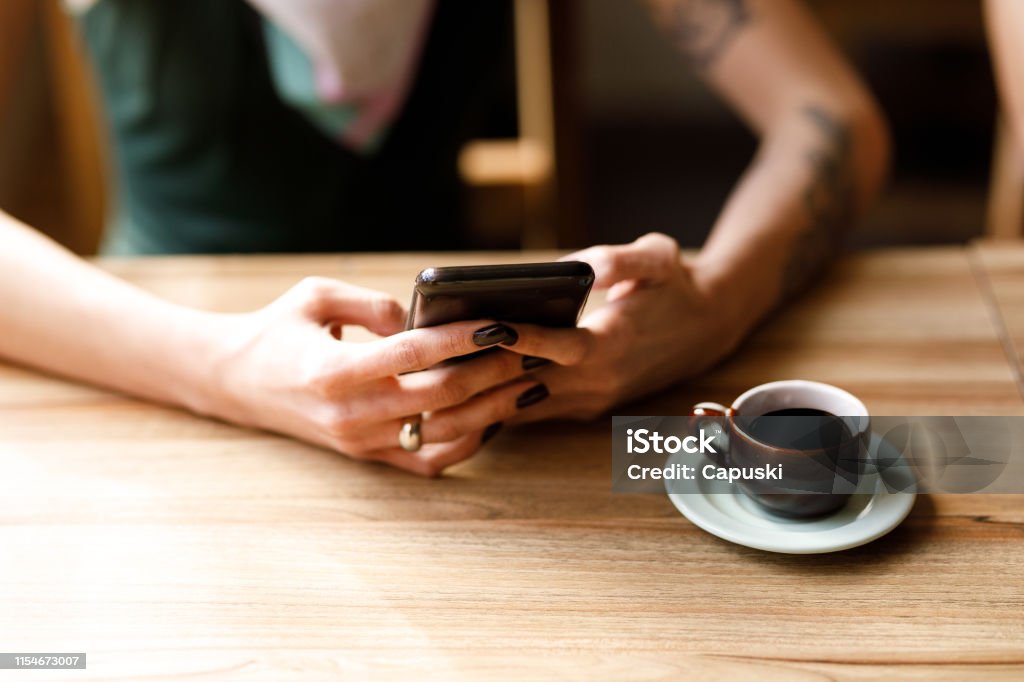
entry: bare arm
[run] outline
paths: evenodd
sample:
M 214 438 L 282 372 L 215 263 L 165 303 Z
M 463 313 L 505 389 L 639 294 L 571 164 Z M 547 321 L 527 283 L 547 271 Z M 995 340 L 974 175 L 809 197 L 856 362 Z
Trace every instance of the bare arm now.
M 1024 155 L 1024 90 L 1024 43 L 1021 39 L 1022 31 L 1024 27 L 1024 4 L 1016 0 L 986 0 L 984 6 L 988 35 L 994 68 L 1004 116 L 1006 116 L 1020 155 Z
M 878 190 L 887 169 L 888 143 L 886 128 L 874 100 L 797 0 L 646 0 L 656 18 L 708 83 L 731 105 L 761 139 L 758 152 L 727 201 L 703 249 L 694 259 L 682 259 L 675 241 L 663 235 L 648 235 L 627 246 L 594 246 L 571 256 L 591 263 L 597 275 L 595 286 L 609 289 L 608 302 L 581 321 L 590 336 L 589 351 L 571 367 L 547 367 L 535 375 L 548 386 L 554 399 L 521 419 L 595 416 L 622 402 L 704 371 L 727 356 L 765 314 L 809 286 L 835 255 L 846 230 Z
M 739 314 L 756 317 L 805 288 L 834 255 L 845 232 L 878 191 L 887 170 L 889 145 L 886 126 L 872 97 L 802 5 L 795 0 L 648 0 L 657 19 L 712 87 L 737 111 L 760 138 L 759 152 L 729 198 L 694 268 L 697 277 L 744 308 Z
M 288 434 L 363 459 L 377 460 L 430 476 L 478 451 L 484 434 L 493 434 L 497 424 L 528 408 L 520 398 L 539 382 L 523 374 L 522 352 L 567 362 L 580 353 L 581 334 L 552 339 L 545 330 L 481 320 L 403 332 L 404 310 L 391 296 L 324 278 L 307 278 L 266 307 L 251 313 L 222 314 L 175 305 L 114 277 L 79 258 L 0 211 L 0 357 L 87 382 L 244 424 Z M 422 423 L 423 450 L 408 453 L 397 446 L 403 416 L 428 412 Z M 343 324 L 364 326 L 384 338 L 364 343 L 349 343 L 340 337 Z M 511 350 L 437 369 L 441 360 L 498 345 Z
M 82 261 L 42 235 L 0 211 L 0 300 L 4 301 L 0 314 L 4 331 L 0 338 L 0 355 L 81 380 L 163 402 L 208 411 L 200 377 L 210 376 L 213 340 L 212 314 L 177 306 L 130 285 Z

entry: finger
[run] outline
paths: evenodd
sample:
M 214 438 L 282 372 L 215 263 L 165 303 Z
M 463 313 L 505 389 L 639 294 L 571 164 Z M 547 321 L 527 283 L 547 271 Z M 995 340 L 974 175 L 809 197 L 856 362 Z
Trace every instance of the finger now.
M 525 372 L 521 356 L 513 353 L 499 351 L 461 363 L 404 375 L 398 378 L 400 389 L 397 393 L 387 382 L 374 382 L 372 391 L 365 394 L 365 403 L 379 419 L 396 418 L 416 413 L 436 411 L 462 403 L 483 392 L 522 376 Z
M 528 411 L 547 397 L 549 393 L 543 385 L 531 379 L 511 383 L 475 397 L 456 406 L 433 412 L 423 417 L 420 428 L 421 438 L 425 444 L 433 444 L 451 442 L 473 433 L 481 434 L 489 426 L 509 419 L 522 411 Z M 356 437 L 360 448 L 367 450 L 383 449 L 396 444 L 404 421 L 399 418 L 375 424 Z
M 522 323 L 510 323 L 506 325 L 513 329 L 518 338 L 514 344 L 502 347 L 524 356 L 545 358 L 561 365 L 577 365 L 584 361 L 592 345 L 594 332 L 584 327 L 564 328 L 554 328 Z
M 406 312 L 402 305 L 393 297 L 383 292 L 328 278 L 310 277 L 302 281 L 296 288 L 305 300 L 305 312 L 319 323 L 324 324 L 340 322 L 360 325 L 381 336 L 392 335 L 404 329 Z
M 517 410 L 515 414 L 502 420 L 507 426 L 554 419 L 579 419 L 594 416 L 595 391 L 586 386 L 580 385 L 578 368 L 551 365 L 530 374 L 531 379 L 546 386 L 550 393 L 552 399 L 540 401 L 528 409 Z
M 469 354 L 496 345 L 507 345 L 517 341 L 514 331 L 507 326 L 491 321 L 480 320 L 446 324 L 433 327 L 409 330 L 367 343 L 353 344 L 338 360 L 358 379 L 367 379 L 400 374 L 427 369 L 445 360 Z
M 664 279 L 674 272 L 679 266 L 679 248 L 675 240 L 661 233 L 649 233 L 629 244 L 613 246 L 603 245 L 589 248 L 564 257 L 568 260 L 578 260 L 590 263 L 595 273 L 594 287 L 607 288 L 618 282 L 626 280 L 649 280 L 658 281 Z
M 610 286 L 606 297 L 606 302 L 614 302 L 626 297 L 635 291 L 635 290 L 643 284 L 638 280 L 625 280 L 616 283 Z
M 407 313 L 404 307 L 393 297 L 383 292 L 347 284 L 329 293 L 322 302 L 322 319 L 342 320 L 346 323 L 357 324 L 380 336 L 389 336 L 402 331 L 405 327 Z
M 548 401 L 538 405 L 533 409 L 519 412 L 505 421 L 504 425 L 515 426 L 561 419 L 579 421 L 578 415 L 583 409 L 584 405 L 582 400 L 574 396 L 560 396 L 557 400 Z
M 504 420 L 503 424 L 510 426 L 554 420 L 590 421 L 601 416 L 604 413 L 595 413 L 589 396 L 582 394 L 568 394 L 566 395 L 559 395 L 555 398 L 544 401 L 529 409 L 517 411 L 516 414 Z
M 481 448 L 481 433 L 472 433 L 450 442 L 424 445 L 419 451 L 411 452 L 392 447 L 368 452 L 363 459 L 383 462 L 400 469 L 428 477 L 435 477 L 445 469 L 469 458 Z

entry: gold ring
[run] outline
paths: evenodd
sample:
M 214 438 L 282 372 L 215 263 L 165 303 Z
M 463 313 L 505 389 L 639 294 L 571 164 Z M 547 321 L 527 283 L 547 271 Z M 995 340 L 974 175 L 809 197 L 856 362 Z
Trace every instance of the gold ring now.
M 399 435 L 399 443 L 402 448 L 409 452 L 413 452 L 417 451 L 422 447 L 421 426 L 421 416 L 417 415 L 403 419 L 402 426 Z

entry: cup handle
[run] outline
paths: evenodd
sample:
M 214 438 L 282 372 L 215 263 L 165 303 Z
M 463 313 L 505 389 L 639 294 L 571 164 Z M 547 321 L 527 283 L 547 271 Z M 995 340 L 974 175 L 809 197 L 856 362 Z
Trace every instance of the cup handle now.
M 701 402 L 692 407 L 690 417 L 730 417 L 734 414 L 732 408 L 726 407 L 718 403 L 712 402 Z
M 718 466 L 726 466 L 726 459 L 725 455 L 729 449 L 729 438 L 728 431 L 724 426 L 724 420 L 733 416 L 734 412 L 731 407 L 726 407 L 718 403 L 710 402 L 702 402 L 693 406 L 690 413 L 690 435 L 698 435 L 702 429 L 714 433 L 713 440 L 715 447 L 715 453 L 705 453 Z

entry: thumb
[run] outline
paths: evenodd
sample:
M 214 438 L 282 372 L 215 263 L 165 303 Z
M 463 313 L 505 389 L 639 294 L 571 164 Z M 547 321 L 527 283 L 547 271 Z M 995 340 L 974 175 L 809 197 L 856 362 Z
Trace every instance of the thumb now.
M 589 263 L 595 272 L 595 287 L 603 289 L 627 280 L 662 281 L 678 270 L 680 263 L 680 253 L 678 245 L 674 239 L 661 233 L 649 233 L 628 244 L 614 246 L 604 245 L 591 247 L 567 256 L 561 260 L 577 260 Z
M 308 278 L 296 287 L 305 303 L 304 310 L 320 324 L 337 323 L 360 325 L 380 336 L 388 336 L 402 331 L 405 326 L 406 312 L 403 306 L 393 297 L 386 293 L 328 278 Z

